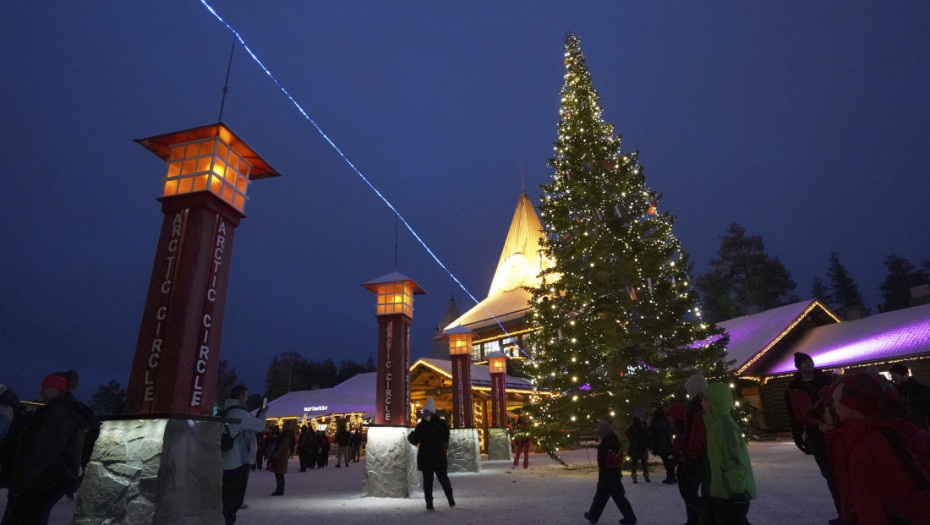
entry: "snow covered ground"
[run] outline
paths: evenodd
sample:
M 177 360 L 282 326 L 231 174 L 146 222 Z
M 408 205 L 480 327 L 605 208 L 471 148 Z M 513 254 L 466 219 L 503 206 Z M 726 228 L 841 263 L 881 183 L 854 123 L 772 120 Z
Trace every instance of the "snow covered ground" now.
M 291 460 L 284 497 L 270 497 L 274 487 L 274 476 L 264 470 L 251 473 L 246 500 L 248 508 L 238 511 L 238 525 L 254 525 L 312 523 L 376 523 L 380 525 L 440 522 L 447 524 L 475 525 L 504 524 L 585 524 L 583 514 L 589 506 L 596 484 L 593 448 L 566 452 L 565 457 L 572 467 L 562 467 L 543 454 L 531 455 L 529 469 L 513 468 L 509 461 L 483 462 L 481 473 L 450 474 L 457 505 L 454 509 L 447 506 L 439 485 L 435 482 L 436 512 L 426 512 L 422 492 L 407 499 L 365 498 L 360 497 L 364 460 L 336 470 L 334 461 L 327 468 L 299 473 L 296 459 Z M 751 505 L 749 519 L 753 525 L 824 524 L 836 515 L 826 485 L 812 457 L 802 455 L 791 441 L 753 442 L 749 445 L 759 496 Z M 685 522 L 684 507 L 675 485 L 663 485 L 664 471 L 660 465 L 651 465 L 653 483 L 633 484 L 625 471 L 623 483 L 640 525 L 678 525 Z M 51 524 L 65 524 L 69 521 L 74 502 L 64 500 L 56 507 Z M 621 514 L 610 501 L 599 523 L 616 523 Z M 6 505 L 3 497 L 0 510 Z

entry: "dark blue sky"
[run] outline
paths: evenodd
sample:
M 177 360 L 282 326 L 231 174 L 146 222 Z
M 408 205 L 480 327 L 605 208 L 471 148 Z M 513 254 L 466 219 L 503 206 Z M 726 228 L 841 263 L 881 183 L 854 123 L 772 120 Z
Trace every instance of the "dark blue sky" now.
M 920 2 L 637 3 L 625 2 L 373 2 L 218 2 L 214 5 L 349 158 L 390 199 L 441 259 L 480 300 L 487 291 L 521 186 L 518 168 L 523 161 L 527 192 L 537 202 L 556 135 L 564 32 L 578 33 L 606 118 L 624 138 L 624 151 L 640 150 L 649 187 L 664 194 L 660 207 L 678 215 L 676 233 L 702 273 L 732 220 L 764 238 L 768 252 L 784 261 L 805 297 L 813 275 L 825 274 L 829 252 L 837 250 L 874 310 L 890 252 L 919 262 L 930 257 L 926 242 L 930 213 L 930 6 Z M 0 141 L 5 174 L 0 192 L 0 380 L 31 399 L 47 372 L 76 367 L 85 378 L 80 395 L 85 399 L 110 378 L 126 385 L 162 215 L 157 198 L 165 167 L 133 139 L 216 122 L 232 36 L 198 1 L 8 3 L 0 20 Z M 364 360 L 377 350 L 373 298 L 359 284 L 394 270 L 394 218 L 385 206 L 301 116 L 261 70 L 237 46 L 223 120 L 283 175 L 254 184 L 234 249 L 221 357 L 228 360 L 252 390 L 260 393 L 271 356 L 297 350 L 309 359 Z M 412 353 L 423 356 L 451 293 L 468 309 L 466 296 L 406 232 L 401 232 L 398 269 L 430 292 L 416 299 Z

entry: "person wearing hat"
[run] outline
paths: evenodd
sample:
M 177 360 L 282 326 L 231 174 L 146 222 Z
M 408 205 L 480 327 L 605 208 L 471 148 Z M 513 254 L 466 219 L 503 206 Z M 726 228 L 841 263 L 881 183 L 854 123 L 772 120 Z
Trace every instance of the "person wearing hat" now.
M 55 372 L 46 376 L 41 382 L 40 395 L 44 405 L 24 423 L 21 448 L 16 456 L 12 469 L 7 506 L 2 520 L 2 525 L 27 524 L 44 524 L 48 522 L 50 512 L 57 501 L 67 494 L 71 497 L 80 483 L 98 427 L 97 419 L 91 410 L 72 395 L 78 384 L 77 372 L 70 370 L 66 372 Z
M 908 418 L 919 427 L 930 430 L 930 387 L 916 380 L 910 373 L 908 367 L 901 363 L 897 363 L 889 369 L 891 378 L 899 395 L 906 407 Z
M 844 443 L 840 453 L 832 456 L 836 462 L 837 484 L 841 489 L 841 498 L 854 517 L 851 523 L 883 525 L 928 523 L 930 515 L 930 449 L 930 434 L 904 418 L 895 416 L 896 406 L 901 402 L 891 384 L 877 373 L 853 372 L 844 376 L 833 392 L 834 405 L 841 424 L 829 432 L 830 438 Z
M 422 472 L 423 480 L 423 487 L 427 510 L 434 511 L 432 490 L 434 473 L 443 489 L 450 507 L 455 507 L 452 487 L 447 474 L 448 465 L 447 456 L 450 432 L 449 428 L 445 421 L 437 416 L 433 398 L 429 397 L 422 410 L 422 418 L 416 427 L 408 436 L 408 440 L 413 446 L 418 446 L 417 459 L 417 468 Z
M 622 453 L 620 440 L 608 421 L 602 421 L 596 429 L 595 434 L 599 443 L 597 451 L 598 473 L 598 482 L 596 492 L 588 512 L 584 512 L 584 517 L 592 524 L 597 523 L 606 505 L 609 498 L 613 498 L 623 517 L 620 521 L 621 524 L 636 524 L 637 520 L 631 505 L 626 497 L 621 479 Z
M 709 510 L 716 518 L 715 523 L 730 525 L 748 525 L 747 516 L 751 499 L 755 499 L 757 495 L 751 463 L 747 448 L 740 429 L 730 414 L 733 404 L 733 390 L 725 383 L 714 383 L 707 386 L 702 392 L 703 420 L 706 431 L 707 476 L 708 482 Z
M 816 420 L 808 416 L 808 412 L 818 400 L 823 389 L 832 386 L 837 379 L 835 375 L 815 368 L 814 362 L 811 356 L 802 352 L 795 352 L 794 360 L 797 371 L 785 392 L 785 401 L 794 441 L 799 449 L 806 454 L 813 455 L 822 475 L 826 480 L 839 516 L 840 506 L 836 491 L 832 471 L 830 467 L 823 434 Z M 839 517 L 832 521 L 840 524 Z

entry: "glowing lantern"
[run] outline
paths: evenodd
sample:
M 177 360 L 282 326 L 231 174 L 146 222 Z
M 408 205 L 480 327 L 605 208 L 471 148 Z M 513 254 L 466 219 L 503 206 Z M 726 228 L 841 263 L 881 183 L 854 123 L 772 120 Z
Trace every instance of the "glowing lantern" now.
M 449 352 L 450 356 L 463 355 L 472 355 L 472 341 L 474 334 L 472 331 L 462 326 L 458 326 L 444 331 L 442 335 L 448 339 L 449 343 Z
M 488 361 L 490 374 L 495 374 L 499 373 L 501 374 L 506 373 L 506 364 L 508 357 L 504 354 L 500 352 L 493 352 L 486 355 Z
M 265 161 L 223 124 L 214 124 L 193 129 L 137 140 L 142 145 L 167 162 L 168 167 L 162 190 L 162 198 L 198 192 L 211 192 L 240 212 L 244 212 L 248 186 L 251 181 L 278 175 Z
M 410 279 L 397 272 L 386 275 L 362 285 L 376 295 L 376 315 L 380 316 L 385 315 L 402 314 L 413 319 L 413 295 L 425 293 L 422 288 Z

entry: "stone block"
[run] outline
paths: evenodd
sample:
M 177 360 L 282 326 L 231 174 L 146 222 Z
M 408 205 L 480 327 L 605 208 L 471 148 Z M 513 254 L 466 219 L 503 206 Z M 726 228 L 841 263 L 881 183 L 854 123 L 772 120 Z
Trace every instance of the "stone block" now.
M 513 456 L 509 431 L 506 427 L 494 427 L 488 429 L 488 460 L 513 460 Z
M 408 427 L 380 426 L 371 426 L 368 431 L 366 450 L 365 470 L 363 478 L 362 497 L 376 497 L 407 498 L 414 492 L 421 491 L 421 478 L 416 468 L 416 450 L 407 440 L 407 436 L 412 429 Z
M 73 523 L 82 525 L 125 524 L 139 525 L 184 524 L 218 524 L 222 522 L 221 505 L 222 461 L 218 443 L 223 424 L 217 421 L 192 420 L 180 418 L 104 421 L 79 493 Z
M 481 458 L 479 436 L 476 428 L 462 428 L 460 429 L 451 429 L 450 435 L 449 452 L 449 472 L 480 472 Z

